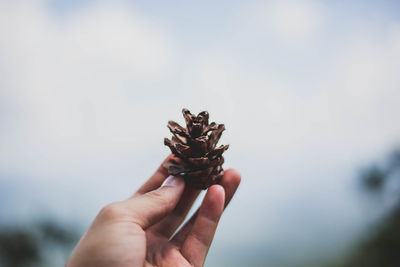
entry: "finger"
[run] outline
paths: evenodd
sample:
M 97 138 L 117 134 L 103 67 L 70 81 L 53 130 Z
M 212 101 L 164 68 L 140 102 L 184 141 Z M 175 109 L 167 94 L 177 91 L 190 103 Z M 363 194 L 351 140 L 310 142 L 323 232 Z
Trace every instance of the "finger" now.
M 224 208 L 225 192 L 222 186 L 218 185 L 213 185 L 208 190 L 201 206 L 197 217 L 191 230 L 182 247 L 181 252 L 184 257 L 192 264 L 195 266 L 203 266 L 208 250 L 211 244 L 220 218 Z
M 177 204 L 184 190 L 184 180 L 180 177 L 170 176 L 165 182 L 162 187 L 131 199 L 121 202 L 121 207 L 125 208 L 129 213 L 134 222 L 143 228 L 141 229 L 146 229 L 163 218 L 173 210 Z
M 225 203 L 225 208 L 226 208 L 233 197 L 241 181 L 241 176 L 239 172 L 237 170 L 233 169 L 229 169 L 224 172 L 224 176 L 221 180 L 220 184 L 224 189 L 226 194 Z
M 132 197 L 138 196 L 159 188 L 168 176 L 169 175 L 167 170 L 163 167 L 163 164 L 167 162 L 169 159 L 173 157 L 172 153 L 167 158 L 163 160 L 163 161 L 154 174 L 142 185 Z
M 164 219 L 158 223 L 152 226 L 149 230 L 160 235 L 169 239 L 172 235 L 185 219 L 188 213 L 194 202 L 198 196 L 201 190 L 196 189 L 186 186 L 181 198 L 173 211 L 168 215 Z
M 241 181 L 241 177 L 238 171 L 233 169 L 229 169 L 224 172 L 224 174 L 219 184 L 224 188 L 225 192 L 225 208 L 226 208 L 234 195 Z M 171 241 L 180 248 L 187 237 L 191 230 L 198 214 L 198 210 L 186 223 L 174 236 Z

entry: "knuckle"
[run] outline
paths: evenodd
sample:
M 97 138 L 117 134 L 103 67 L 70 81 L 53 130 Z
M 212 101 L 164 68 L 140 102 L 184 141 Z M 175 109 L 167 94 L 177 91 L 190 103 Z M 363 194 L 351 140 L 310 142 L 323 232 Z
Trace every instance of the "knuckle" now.
M 160 206 L 168 208 L 168 207 L 172 206 L 173 203 L 172 202 L 164 192 L 161 191 L 163 190 L 155 190 L 149 193 L 150 198 L 154 201 L 154 204 Z
M 101 218 L 106 219 L 113 219 L 118 218 L 121 214 L 122 213 L 121 209 L 118 205 L 117 203 L 112 203 L 107 205 L 101 209 L 98 216 Z

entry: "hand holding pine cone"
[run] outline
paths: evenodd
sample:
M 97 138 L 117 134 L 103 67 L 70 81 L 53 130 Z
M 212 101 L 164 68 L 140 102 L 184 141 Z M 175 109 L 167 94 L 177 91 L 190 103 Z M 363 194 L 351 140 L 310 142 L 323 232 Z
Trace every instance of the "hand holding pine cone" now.
M 223 152 L 228 149 L 229 145 L 222 145 L 217 148 L 215 148 L 225 128 L 223 124 L 217 124 L 213 122 L 209 124 L 209 115 L 207 111 L 200 112 L 197 116 L 191 114 L 189 110 L 183 108 L 182 112 L 186 122 L 186 128 L 184 128 L 174 121 L 168 121 L 168 127 L 173 135 L 171 139 L 165 138 L 163 143 L 168 146 L 177 159 L 171 159 L 163 165 L 171 175 L 179 175 L 183 177 L 187 185 L 200 189 L 206 189 L 212 185 L 219 183 L 223 173 L 222 163 L 224 163 Z

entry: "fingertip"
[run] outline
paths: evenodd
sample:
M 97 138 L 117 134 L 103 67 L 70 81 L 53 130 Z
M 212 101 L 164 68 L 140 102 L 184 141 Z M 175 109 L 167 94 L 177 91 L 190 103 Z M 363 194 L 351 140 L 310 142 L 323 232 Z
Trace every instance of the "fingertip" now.
M 225 192 L 224 188 L 220 185 L 214 185 L 209 188 L 205 198 L 204 205 L 204 209 L 208 214 L 207 218 L 208 217 L 215 220 L 217 218 L 219 218 L 222 213 L 224 207 L 225 197 Z
M 176 160 L 175 156 L 172 153 L 170 154 L 165 158 L 164 159 L 156 171 L 156 173 L 158 172 L 164 174 L 166 178 L 167 177 L 169 173 L 167 168 L 164 167 L 164 166 L 168 161 L 172 159 Z
M 239 172 L 237 170 L 233 169 L 227 169 L 224 174 L 222 178 L 220 183 L 223 187 L 225 190 L 226 195 L 225 200 L 225 206 L 227 206 L 230 201 L 238 188 L 241 181 L 241 176 Z
M 241 180 L 241 175 L 239 171 L 235 169 L 229 168 L 231 169 L 226 170 L 224 174 L 229 180 L 229 182 L 234 184 L 238 186 L 240 184 Z
M 170 154 L 165 158 L 164 159 L 157 170 L 157 172 L 158 172 L 166 173 L 168 176 L 168 171 L 164 166 L 164 164 L 168 162 L 172 157 L 173 159 L 173 154 Z
M 226 197 L 225 196 L 225 192 L 224 188 L 220 185 L 217 184 L 212 186 L 208 189 L 211 192 L 209 193 L 215 195 L 215 197 L 222 198 Z

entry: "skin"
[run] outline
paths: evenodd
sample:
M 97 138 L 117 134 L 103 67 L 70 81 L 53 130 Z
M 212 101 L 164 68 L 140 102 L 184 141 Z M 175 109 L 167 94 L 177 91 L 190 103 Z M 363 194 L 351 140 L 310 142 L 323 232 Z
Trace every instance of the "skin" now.
M 116 267 L 157 266 L 164 267 L 203 266 L 220 218 L 224 209 L 232 198 L 240 183 L 240 174 L 232 169 L 226 170 L 219 185 L 214 185 L 209 188 L 198 210 L 180 230 L 176 232 L 184 220 L 191 207 L 201 191 L 185 186 L 182 178 L 170 176 L 167 180 L 168 175 L 162 164 L 154 174 L 133 196 L 126 200 L 109 204 L 101 210 L 90 227 L 82 237 L 65 266 L 70 267 Z

